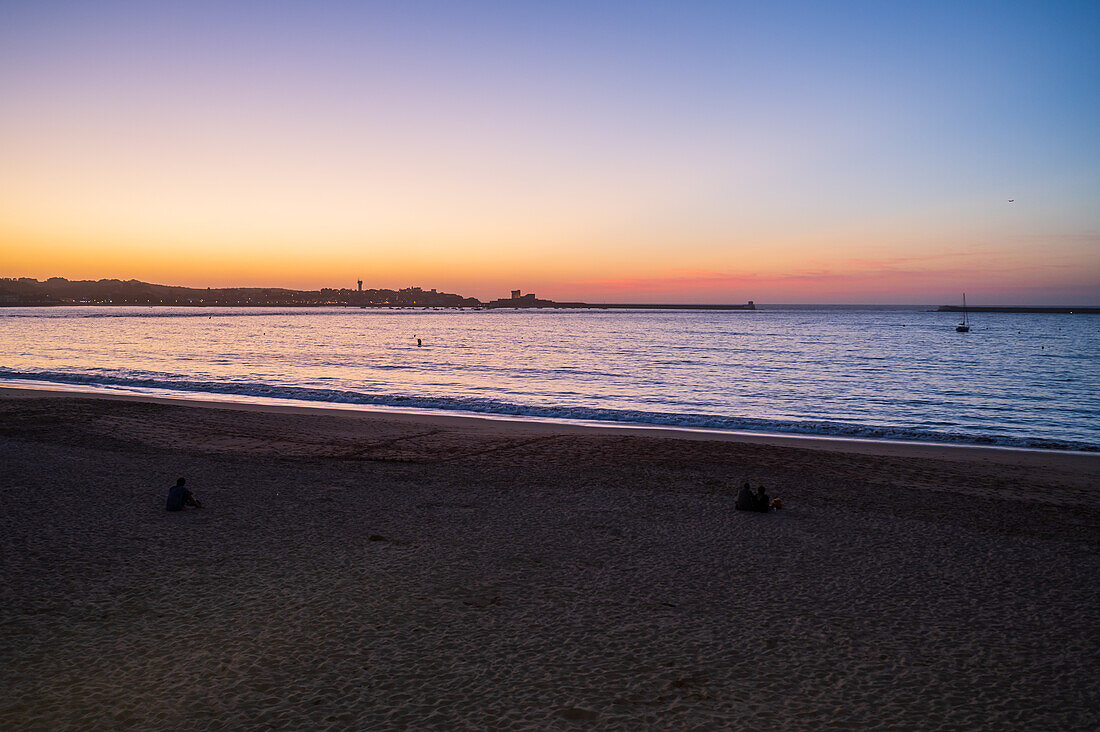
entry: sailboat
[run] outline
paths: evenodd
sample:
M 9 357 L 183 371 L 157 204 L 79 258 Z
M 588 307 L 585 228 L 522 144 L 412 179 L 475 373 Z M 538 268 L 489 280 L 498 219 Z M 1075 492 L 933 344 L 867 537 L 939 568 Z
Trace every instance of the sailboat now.
M 965 293 L 963 295 L 963 322 L 956 326 L 956 331 L 962 333 L 969 332 L 970 328 L 966 306 Z

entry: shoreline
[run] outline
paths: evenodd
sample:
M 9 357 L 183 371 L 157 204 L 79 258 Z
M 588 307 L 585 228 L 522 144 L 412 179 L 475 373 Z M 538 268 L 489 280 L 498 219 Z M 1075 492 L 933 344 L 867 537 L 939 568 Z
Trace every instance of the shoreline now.
M 713 441 L 796 448 L 872 456 L 928 458 L 967 461 L 977 460 L 1009 465 L 1041 466 L 1056 463 L 1100 473 L 1100 452 L 1062 450 L 991 445 L 984 445 L 725 430 L 657 425 L 586 422 L 522 416 L 462 413 L 328 402 L 310 403 L 296 400 L 256 397 L 223 400 L 205 392 L 195 396 L 128 393 L 90 387 L 86 390 L 43 382 L 30 385 L 5 383 L 0 386 L 0 398 L 85 398 L 255 412 L 328 416 L 380 420 L 502 433 L 528 432 L 544 434 L 583 434 L 646 437 L 698 441 Z

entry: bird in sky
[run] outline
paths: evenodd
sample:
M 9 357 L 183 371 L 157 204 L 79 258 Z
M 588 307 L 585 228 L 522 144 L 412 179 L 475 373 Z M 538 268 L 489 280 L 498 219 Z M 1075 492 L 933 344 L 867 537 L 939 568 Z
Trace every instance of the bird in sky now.
M 1008 199 L 1009 204 L 1014 202 L 1014 199 Z

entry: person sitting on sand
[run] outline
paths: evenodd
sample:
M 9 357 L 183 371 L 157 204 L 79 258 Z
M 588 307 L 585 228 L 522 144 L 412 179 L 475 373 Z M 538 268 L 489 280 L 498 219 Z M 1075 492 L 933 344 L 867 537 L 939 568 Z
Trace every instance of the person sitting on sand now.
M 756 493 L 754 499 L 754 510 L 760 512 L 769 512 L 771 501 L 763 486 L 757 486 Z
M 746 482 L 739 492 L 735 502 L 735 509 L 741 511 L 751 511 L 756 510 L 756 497 L 752 491 L 748 482 Z
M 179 477 L 176 484 L 169 491 L 166 506 L 166 510 L 171 511 L 178 511 L 183 510 L 185 506 L 192 506 L 196 508 L 202 507 L 189 489 L 185 487 L 186 481 L 184 477 Z

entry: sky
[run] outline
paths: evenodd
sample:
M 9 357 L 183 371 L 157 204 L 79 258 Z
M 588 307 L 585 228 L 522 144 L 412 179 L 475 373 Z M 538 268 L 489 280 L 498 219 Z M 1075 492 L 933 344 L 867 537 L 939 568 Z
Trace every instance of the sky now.
M 0 2 L 0 276 L 132 279 L 195 286 L 366 287 L 424 286 L 490 300 L 518 287 L 544 298 L 614 302 L 957 303 L 965 291 L 970 304 L 1100 304 L 1100 2 L 459 2 Z

